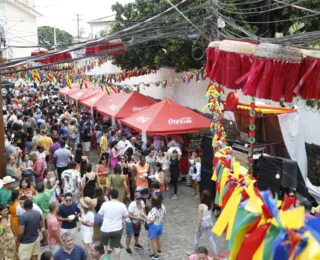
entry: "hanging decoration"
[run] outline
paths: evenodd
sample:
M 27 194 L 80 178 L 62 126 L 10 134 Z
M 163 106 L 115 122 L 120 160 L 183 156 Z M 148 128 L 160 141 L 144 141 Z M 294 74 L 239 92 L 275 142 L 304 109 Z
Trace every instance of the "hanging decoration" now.
M 304 207 L 292 207 L 296 202 L 296 200 L 285 195 L 283 201 L 278 200 L 277 194 L 275 196 L 269 191 L 260 191 L 255 185 L 256 180 L 252 177 L 251 170 L 241 165 L 232 155 L 232 147 L 227 146 L 223 129 L 221 110 L 218 101 L 223 92 L 218 92 L 217 85 L 211 84 L 208 88 L 206 95 L 209 99 L 208 106 L 212 112 L 211 127 L 213 134 L 213 142 L 212 144 L 214 151 L 212 180 L 216 182 L 216 190 L 215 203 L 221 207 L 222 211 L 213 228 L 212 232 L 219 236 L 224 234 L 229 243 L 228 249 L 229 253 L 228 259 L 232 260 L 251 259 L 255 260 L 266 259 L 293 259 L 298 260 L 311 259 L 313 260 L 320 259 L 320 252 L 318 249 L 320 241 L 320 234 L 319 229 L 315 228 L 320 226 L 320 216 L 316 218 L 305 218 Z M 249 114 L 250 116 L 249 135 L 252 147 L 255 141 L 255 128 L 256 110 L 255 99 L 251 97 Z
M 140 92 L 141 88 L 145 87 L 149 88 L 150 87 L 154 87 L 167 88 L 168 86 L 172 87 L 172 84 L 180 82 L 187 84 L 189 84 L 193 81 L 198 82 L 205 80 L 205 73 L 204 68 L 200 68 L 202 69 L 198 70 L 187 72 L 177 77 L 159 81 L 144 83 L 146 82 L 141 82 L 137 84 L 117 84 L 111 83 L 104 81 L 102 81 L 99 79 L 96 81 L 102 84 L 107 84 L 110 86 L 121 89 L 123 91 L 129 92 L 134 91 Z
M 298 84 L 303 63 L 303 57 L 302 53 L 299 49 L 288 46 L 284 46 L 268 43 L 262 43 L 258 45 L 254 54 L 252 66 L 248 72 L 240 77 L 236 82 L 239 86 L 245 82 L 242 91 L 245 95 L 253 96 L 259 98 L 266 99 L 278 102 L 283 98 L 285 102 L 292 102 L 294 95 L 294 90 Z
M 249 144 L 249 148 L 247 160 L 247 168 L 249 169 L 248 173 L 251 174 L 252 174 L 253 164 L 253 152 L 254 144 L 256 141 L 256 133 L 255 131 L 256 127 L 255 123 L 256 119 L 255 100 L 255 98 L 253 97 L 248 98 L 250 99 L 249 122 L 249 139 L 248 137 Z

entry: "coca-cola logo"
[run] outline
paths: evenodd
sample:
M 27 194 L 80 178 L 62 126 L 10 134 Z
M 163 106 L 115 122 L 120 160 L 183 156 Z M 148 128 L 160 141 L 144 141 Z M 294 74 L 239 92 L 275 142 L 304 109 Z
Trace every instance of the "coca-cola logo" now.
M 151 119 L 149 117 L 141 116 L 139 117 L 136 118 L 136 119 L 138 122 L 145 123 Z
M 143 107 L 133 107 L 132 111 L 133 109 L 133 112 L 141 111 L 147 108 L 149 106 L 145 106 Z
M 176 119 L 171 118 L 168 120 L 168 124 L 171 125 L 187 124 L 191 124 L 192 122 L 192 121 L 191 117 L 182 117 L 184 118 Z

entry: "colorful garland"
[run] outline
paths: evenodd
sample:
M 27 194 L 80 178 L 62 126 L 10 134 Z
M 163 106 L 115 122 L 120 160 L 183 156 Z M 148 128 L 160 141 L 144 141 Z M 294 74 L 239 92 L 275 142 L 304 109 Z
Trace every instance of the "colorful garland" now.
M 230 255 L 228 260 L 239 260 L 248 259 L 257 260 L 266 259 L 283 260 L 281 259 L 313 260 L 320 259 L 320 252 L 319 248 L 320 240 L 320 216 L 316 218 L 305 218 L 304 207 L 293 208 L 296 200 L 287 196 L 281 201 L 269 191 L 261 191 L 254 185 L 256 181 L 252 176 L 247 168 L 244 167 L 231 156 L 232 150 L 226 143 L 222 124 L 219 126 L 214 125 L 222 121 L 221 115 L 216 100 L 219 94 L 215 86 L 210 86 L 207 92 L 209 99 L 208 105 L 213 113 L 211 126 L 212 126 L 214 136 L 212 145 L 215 152 L 213 161 L 214 169 L 212 180 L 216 182 L 216 192 L 215 203 L 221 207 L 222 211 L 212 231 L 219 236 L 225 233 L 229 244 Z M 253 126 L 255 122 L 255 112 L 254 99 L 251 100 L 250 123 Z M 253 145 L 255 139 L 251 138 L 250 144 Z M 256 129 L 251 125 L 251 132 Z M 254 137 L 253 131 L 249 136 Z

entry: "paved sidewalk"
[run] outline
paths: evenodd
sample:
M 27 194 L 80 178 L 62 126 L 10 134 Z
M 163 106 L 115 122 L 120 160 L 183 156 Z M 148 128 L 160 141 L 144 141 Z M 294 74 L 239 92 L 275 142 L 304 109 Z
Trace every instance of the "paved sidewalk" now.
M 183 181 L 179 184 L 178 193 L 178 198 L 174 200 L 169 199 L 169 191 L 165 193 L 164 205 L 166 206 L 167 212 L 164 223 L 164 227 L 162 239 L 162 254 L 160 255 L 160 259 L 167 260 L 183 260 L 187 259 L 185 252 L 193 250 L 193 242 L 197 218 L 197 213 L 199 202 L 191 196 L 192 191 L 191 188 L 185 185 L 185 181 Z M 132 245 L 131 249 L 133 253 L 132 255 L 128 255 L 124 249 L 121 249 L 121 260 L 145 260 L 152 259 L 148 256 L 152 254 L 151 241 L 148 247 L 147 231 L 143 230 L 141 232 L 139 243 L 144 246 L 144 250 L 137 250 L 133 248 L 133 238 L 132 241 Z M 225 252 L 227 249 L 227 242 L 224 237 L 218 237 L 214 235 L 214 239 L 218 247 L 219 253 Z M 208 240 L 205 234 L 203 234 L 200 241 L 200 245 L 206 246 L 210 254 L 212 253 Z M 89 155 L 90 162 L 93 164 L 94 168 L 98 161 L 96 155 L 96 151 L 91 151 Z M 82 245 L 80 234 L 79 231 L 76 241 L 77 244 Z M 125 230 L 122 239 L 122 244 L 125 245 Z M 42 248 L 41 252 L 49 249 L 47 248 Z M 112 255 L 110 259 L 115 259 Z

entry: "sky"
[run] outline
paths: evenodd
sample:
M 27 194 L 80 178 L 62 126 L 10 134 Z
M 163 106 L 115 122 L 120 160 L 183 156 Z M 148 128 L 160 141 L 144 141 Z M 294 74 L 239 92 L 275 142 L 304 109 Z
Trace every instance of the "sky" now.
M 37 20 L 38 26 L 46 25 L 58 28 L 67 31 L 76 37 L 77 31 L 76 13 L 81 15 L 81 20 L 80 26 L 84 28 L 88 33 L 90 28 L 86 21 L 89 21 L 114 14 L 112 13 L 111 6 L 117 2 L 123 4 L 128 3 L 134 0 L 35 0 L 35 9 L 45 17 L 38 17 Z

